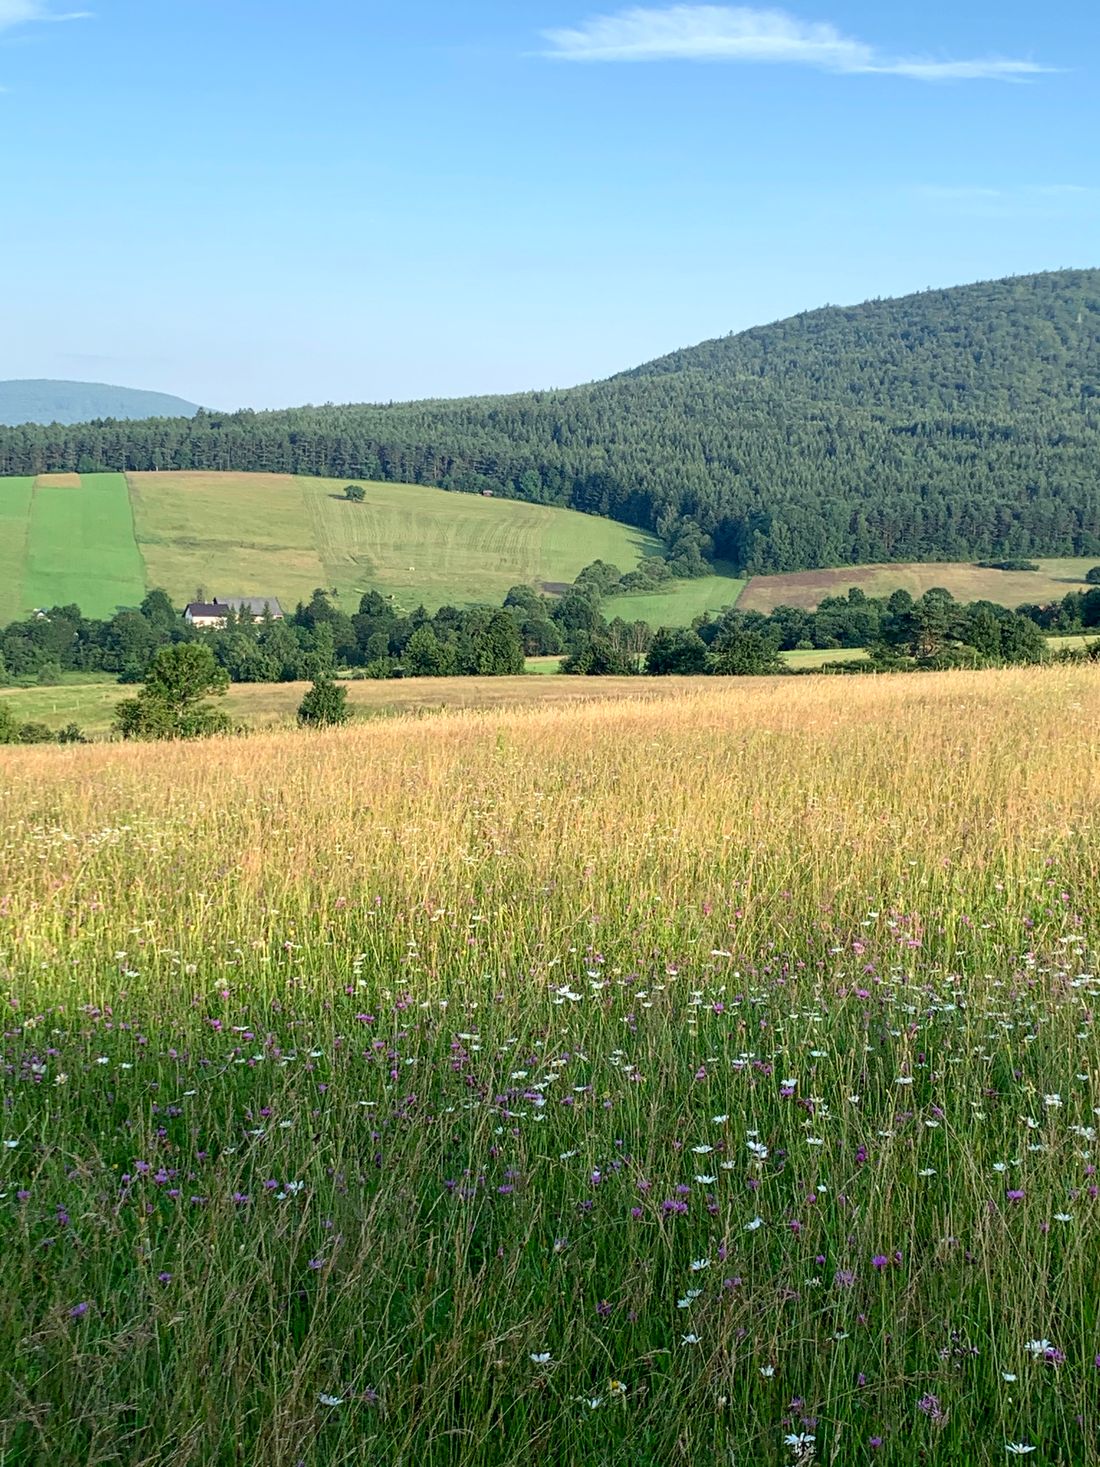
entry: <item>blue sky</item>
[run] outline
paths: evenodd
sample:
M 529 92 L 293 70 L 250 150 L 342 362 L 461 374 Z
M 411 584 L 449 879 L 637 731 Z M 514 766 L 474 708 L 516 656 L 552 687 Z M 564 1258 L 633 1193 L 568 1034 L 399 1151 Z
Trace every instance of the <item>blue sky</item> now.
M 918 6 L 856 0 L 794 0 L 780 7 L 603 3 L 583 0 L 0 0 L 0 276 L 4 283 L 0 377 L 59 376 L 151 387 L 222 407 L 399 398 L 563 385 L 603 376 L 675 347 L 821 305 L 1036 270 L 1100 264 L 1100 7 L 1092 0 L 925 0 Z

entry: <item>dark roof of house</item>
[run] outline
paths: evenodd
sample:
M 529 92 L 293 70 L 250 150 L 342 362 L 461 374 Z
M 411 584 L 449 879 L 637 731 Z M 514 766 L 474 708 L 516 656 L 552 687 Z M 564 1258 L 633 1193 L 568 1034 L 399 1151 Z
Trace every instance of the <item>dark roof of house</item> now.
M 209 617 L 225 617 L 230 610 L 236 613 L 246 611 L 256 617 L 261 617 L 268 611 L 273 618 L 280 618 L 284 615 L 277 597 L 229 597 L 208 603 L 195 602 L 188 605 L 185 610 L 185 615 Z

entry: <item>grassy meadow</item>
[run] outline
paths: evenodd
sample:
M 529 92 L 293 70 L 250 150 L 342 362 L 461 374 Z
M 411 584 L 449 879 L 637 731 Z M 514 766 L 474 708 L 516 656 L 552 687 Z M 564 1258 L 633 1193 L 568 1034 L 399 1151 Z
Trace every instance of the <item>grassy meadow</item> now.
M 347 610 L 370 588 L 392 597 L 399 610 L 500 602 L 514 584 L 559 590 L 595 559 L 607 560 L 626 572 L 663 546 L 645 531 L 597 516 L 517 501 L 454 493 L 422 485 L 370 483 L 362 505 L 343 499 L 344 481 L 277 474 L 197 471 L 92 475 L 50 474 L 33 479 L 0 478 L 0 625 L 38 606 L 76 602 L 88 615 L 103 616 L 139 602 L 148 588 L 163 587 L 179 605 L 203 595 L 271 594 L 290 608 L 319 586 L 335 590 Z M 1078 587 L 1095 558 L 1042 560 L 1036 573 L 999 572 L 964 563 L 869 565 L 742 579 L 722 565 L 712 575 L 606 599 L 605 615 L 675 627 L 734 606 L 767 612 L 782 604 L 809 607 L 854 585 L 877 597 L 903 587 L 916 596 L 942 584 L 961 600 L 988 599 L 1007 606 L 1057 600 Z
M 845 595 L 850 586 L 861 588 L 869 597 L 885 597 L 902 588 L 917 598 L 936 586 L 947 589 L 960 601 L 988 600 L 1014 609 L 1025 603 L 1044 604 L 1061 600 L 1071 591 L 1083 589 L 1086 572 L 1098 562 L 1098 556 L 1054 559 L 1035 558 L 1039 571 L 1011 572 L 982 568 L 971 562 L 910 562 L 853 566 L 750 578 L 738 602 L 740 609 L 769 612 L 782 605 L 813 609 L 826 596 Z
M 525 706 L 560 706 L 602 700 L 657 700 L 699 690 L 698 678 L 593 677 L 560 675 L 561 656 L 527 658 L 525 675 L 515 676 L 346 680 L 340 684 L 347 689 L 347 706 L 354 720 L 405 714 L 422 715 L 458 709 L 489 709 Z M 70 674 L 58 685 L 0 688 L 0 706 L 9 710 L 17 723 L 41 722 L 54 731 L 75 722 L 89 738 L 109 738 L 118 702 L 134 695 L 135 689 L 93 674 Z M 232 684 L 218 703 L 239 729 L 252 731 L 295 727 L 297 709 L 310 684 L 305 682 Z M 793 672 L 814 673 L 827 665 L 867 661 L 868 653 L 859 647 L 784 651 L 779 656 Z M 1051 650 L 1087 648 L 1096 643 L 1095 635 L 1048 637 Z M 731 686 L 744 685 L 739 678 Z
M 62 605 L 77 601 L 88 615 L 112 615 L 119 605 L 136 605 L 145 593 L 144 569 L 134 538 L 134 528 L 126 479 L 120 474 L 83 475 L 54 475 L 31 478 L 0 478 L 0 626 L 37 606 Z
M 607 598 L 603 611 L 608 619 L 619 617 L 628 622 L 643 621 L 652 626 L 688 626 L 698 617 L 706 614 L 717 615 L 737 604 L 747 582 L 729 573 L 701 577 L 693 580 L 668 582 L 667 586 L 649 593 L 630 593 Z
M 138 604 L 145 593 L 144 569 L 134 536 L 134 525 L 126 479 L 120 474 L 81 475 L 78 489 L 45 476 L 35 481 L 26 534 L 26 560 L 21 586 L 22 601 L 26 607 L 78 604 L 88 616 L 110 616 L 121 606 Z
M 0 625 L 4 625 L 19 614 L 24 605 L 23 580 L 26 568 L 27 535 L 34 484 L 34 478 L 0 477 Z
M 130 474 L 138 539 L 151 585 L 164 586 L 177 601 L 191 600 L 200 584 L 208 594 L 269 590 L 290 606 L 319 586 L 336 588 L 353 611 L 364 590 L 377 589 L 405 609 L 486 601 L 499 604 L 513 584 L 566 584 L 593 559 L 604 558 L 628 569 L 661 547 L 646 533 L 609 520 L 557 508 L 448 492 L 427 486 L 383 483 L 366 484 L 366 501 L 356 505 L 343 499 L 343 482 L 284 475 L 194 473 Z
M 536 669 L 515 677 L 467 677 L 348 681 L 340 684 L 347 689 L 347 705 L 354 719 L 368 719 L 399 714 L 422 715 L 457 709 L 512 708 L 521 705 L 561 705 L 626 697 L 647 700 L 680 696 L 697 682 L 686 678 L 643 679 L 635 677 L 596 678 L 535 675 Z M 75 721 L 89 737 L 100 738 L 110 735 L 117 704 L 137 691 L 113 681 L 43 687 L 0 689 L 0 705 L 9 709 L 17 722 L 43 722 L 54 731 Z M 216 700 L 237 726 L 252 731 L 295 727 L 298 707 L 310 683 L 231 684 L 225 697 Z
M 742 680 L 677 689 L 675 696 L 395 718 L 328 733 L 277 732 L 210 743 L 6 749 L 0 754 L 0 969 L 6 1018 L 0 1043 L 0 1463 L 492 1464 L 941 1463 L 1100 1462 L 1100 1312 L 1096 1284 L 1100 1197 L 1096 1173 L 1100 675 L 1087 666 L 869 679 Z
M 377 588 L 404 609 L 501 601 L 514 584 L 558 586 L 569 582 L 593 559 L 604 558 L 627 570 L 662 546 L 646 532 L 606 519 L 557 508 L 453 493 L 421 485 L 369 484 L 364 504 L 349 504 L 343 497 L 344 482 L 286 475 L 183 472 L 118 475 L 52 475 L 0 481 L 0 625 L 41 605 L 76 603 L 96 617 L 138 604 L 149 587 L 165 587 L 179 605 L 194 598 L 200 587 L 206 595 L 273 594 L 290 607 L 318 587 L 335 588 L 354 610 L 362 591 Z M 677 583 L 663 599 L 673 619 L 692 620 L 697 583 Z

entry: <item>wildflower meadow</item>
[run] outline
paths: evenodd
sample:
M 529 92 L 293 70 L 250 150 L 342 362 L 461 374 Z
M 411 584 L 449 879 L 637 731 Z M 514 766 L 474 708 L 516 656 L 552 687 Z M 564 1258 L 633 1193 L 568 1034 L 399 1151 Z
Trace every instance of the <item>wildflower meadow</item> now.
M 272 1464 L 277 1467 L 722 1464 L 1100 1463 L 1100 1050 L 1096 945 L 1100 898 L 1100 673 L 1072 666 L 854 679 L 734 680 L 659 699 L 396 718 L 330 732 L 296 731 L 182 744 L 16 748 L 0 753 L 0 1464 Z

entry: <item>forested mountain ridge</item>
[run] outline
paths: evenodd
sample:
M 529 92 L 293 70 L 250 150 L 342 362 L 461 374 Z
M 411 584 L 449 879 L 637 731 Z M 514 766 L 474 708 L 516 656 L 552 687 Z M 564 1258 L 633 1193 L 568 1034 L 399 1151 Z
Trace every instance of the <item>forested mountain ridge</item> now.
M 132 420 L 173 415 L 192 416 L 197 410 L 196 405 L 169 394 L 89 382 L 46 379 L 0 380 L 0 424 L 8 425 L 61 423 L 67 425 L 105 418 Z
M 654 530 L 668 541 L 681 572 L 698 563 L 698 549 L 752 574 L 872 561 L 1100 554 L 1100 270 L 1035 275 L 814 312 L 678 352 L 611 379 L 569 390 L 410 404 L 329 406 L 140 423 L 0 431 L 0 472 L 164 468 L 259 469 L 431 483 L 469 492 L 483 490 L 595 512 Z
M 828 307 L 682 349 L 628 371 L 611 380 L 636 379 L 693 371 L 742 382 L 765 379 L 792 399 L 890 410 L 1014 412 L 1027 404 L 1063 405 L 1080 395 L 1100 396 L 1100 271 L 1070 271 L 975 284 L 868 303 L 850 308 Z

